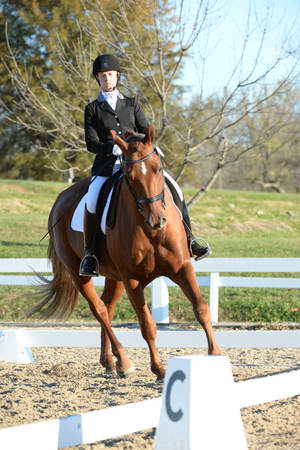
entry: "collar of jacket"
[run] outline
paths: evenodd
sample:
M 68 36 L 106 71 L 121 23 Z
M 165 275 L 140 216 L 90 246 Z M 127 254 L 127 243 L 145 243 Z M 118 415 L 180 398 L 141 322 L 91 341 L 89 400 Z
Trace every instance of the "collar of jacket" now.
M 122 93 L 121 94 L 118 90 L 116 106 L 115 111 L 111 106 L 106 100 L 102 94 L 102 92 L 101 90 L 96 100 L 100 105 L 102 110 L 113 113 L 114 115 L 117 111 L 119 105 L 120 106 L 119 100 L 124 100 L 125 98 Z
M 126 105 L 126 100 L 127 99 L 123 98 L 124 99 L 118 98 L 115 111 L 105 100 L 100 101 L 97 99 L 96 101 L 100 107 L 101 110 L 104 111 L 108 112 L 115 115 L 117 114 L 119 110 L 123 108 L 124 104 L 124 101 Z
M 101 90 L 98 95 L 98 99 L 101 101 L 102 100 L 106 100 L 107 102 L 107 98 L 112 97 L 119 98 L 123 99 L 124 97 L 122 93 L 121 93 L 117 88 L 112 91 L 106 92 Z

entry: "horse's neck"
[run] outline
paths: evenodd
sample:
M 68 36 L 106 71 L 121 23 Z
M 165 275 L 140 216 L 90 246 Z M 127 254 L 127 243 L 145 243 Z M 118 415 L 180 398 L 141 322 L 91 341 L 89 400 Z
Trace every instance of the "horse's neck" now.
M 123 217 L 124 228 L 122 231 L 127 235 L 129 226 L 133 229 L 137 227 L 146 227 L 143 216 L 138 211 L 136 202 L 127 184 L 126 183 L 125 179 L 123 179 L 120 191 L 118 206 L 117 216 Z

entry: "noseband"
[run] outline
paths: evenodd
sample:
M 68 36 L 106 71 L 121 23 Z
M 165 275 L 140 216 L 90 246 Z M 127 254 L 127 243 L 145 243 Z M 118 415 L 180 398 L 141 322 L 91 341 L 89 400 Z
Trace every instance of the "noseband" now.
M 149 204 L 153 203 L 157 201 L 161 201 L 164 209 L 166 208 L 166 205 L 164 197 L 164 190 L 163 188 L 162 192 L 157 195 L 152 197 L 148 197 L 141 199 L 137 197 L 136 193 L 131 185 L 129 180 L 126 174 L 123 169 L 124 176 L 128 186 L 136 202 L 138 210 L 141 214 L 144 210 L 143 209 L 143 204 Z M 158 154 L 157 150 L 155 148 L 154 150 L 142 158 L 137 160 L 130 160 L 123 158 L 122 159 L 122 166 L 127 164 L 132 164 L 141 163 L 152 157 L 155 154 L 159 155 Z

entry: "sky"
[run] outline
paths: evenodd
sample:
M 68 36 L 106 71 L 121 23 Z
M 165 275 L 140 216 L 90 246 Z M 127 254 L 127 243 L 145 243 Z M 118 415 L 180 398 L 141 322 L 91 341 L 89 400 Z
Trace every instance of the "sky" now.
M 193 48 L 193 56 L 185 66 L 182 84 L 190 87 L 190 96 L 199 93 L 203 90 L 204 96 L 223 91 L 224 86 L 232 87 L 239 77 L 243 77 L 251 71 L 261 42 L 263 25 L 268 13 L 267 30 L 258 66 L 253 76 L 263 73 L 279 55 L 283 38 L 289 35 L 289 45 L 296 45 L 300 40 L 300 0 L 220 0 L 211 18 L 211 27 L 201 34 Z M 229 80 L 236 63 L 241 55 L 246 33 L 249 7 L 251 8 L 250 21 L 250 27 L 251 33 L 246 48 L 241 72 L 237 73 L 231 82 Z M 292 58 L 283 60 L 268 78 L 268 82 L 273 83 L 282 76 L 291 68 Z M 193 14 L 200 0 L 189 0 L 191 13 L 188 19 L 192 21 Z

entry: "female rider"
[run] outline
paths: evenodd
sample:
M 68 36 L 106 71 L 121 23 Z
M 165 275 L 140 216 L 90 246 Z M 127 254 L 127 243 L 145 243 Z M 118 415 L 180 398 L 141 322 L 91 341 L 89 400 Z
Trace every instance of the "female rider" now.
M 96 206 L 99 193 L 104 182 L 120 168 L 119 162 L 113 152 L 114 144 L 109 131 L 114 130 L 123 138 L 127 129 L 132 129 L 140 133 L 146 133 L 149 125 L 139 104 L 135 99 L 126 97 L 118 90 L 117 85 L 121 70 L 119 60 L 111 54 L 102 54 L 97 57 L 93 63 L 93 74 L 101 88 L 100 92 L 96 100 L 88 104 L 85 109 L 85 138 L 88 151 L 96 154 L 92 169 L 92 177 L 87 196 L 84 217 L 84 247 L 85 253 L 80 265 L 80 276 L 98 276 L 98 261 L 94 253 L 95 236 L 97 227 L 96 218 Z M 165 176 L 173 194 L 179 198 L 182 203 L 181 209 L 191 255 L 197 260 L 202 259 L 212 252 L 207 244 L 202 245 L 197 242 L 192 234 L 190 220 L 181 190 L 175 181 L 165 172 Z

